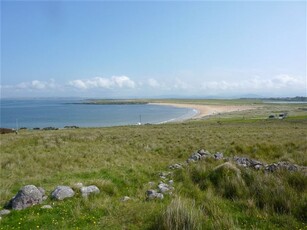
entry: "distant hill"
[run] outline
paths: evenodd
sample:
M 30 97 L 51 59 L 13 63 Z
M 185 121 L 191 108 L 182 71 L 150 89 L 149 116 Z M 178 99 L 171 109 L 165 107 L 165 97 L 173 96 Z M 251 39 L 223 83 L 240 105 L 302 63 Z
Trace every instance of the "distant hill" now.
M 273 101 L 290 101 L 288 102 L 294 101 L 298 101 L 307 102 L 307 97 L 299 96 L 295 96 L 297 97 L 279 97 L 263 98 L 253 98 L 256 99 L 266 100 Z M 240 98 L 243 99 L 248 99 L 246 98 Z

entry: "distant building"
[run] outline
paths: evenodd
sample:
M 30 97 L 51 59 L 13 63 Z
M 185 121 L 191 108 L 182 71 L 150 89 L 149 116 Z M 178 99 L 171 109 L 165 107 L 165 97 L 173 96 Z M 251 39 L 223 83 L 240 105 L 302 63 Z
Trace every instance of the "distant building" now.
M 283 119 L 287 117 L 285 116 L 288 114 L 284 113 L 280 113 L 278 117 L 279 119 Z

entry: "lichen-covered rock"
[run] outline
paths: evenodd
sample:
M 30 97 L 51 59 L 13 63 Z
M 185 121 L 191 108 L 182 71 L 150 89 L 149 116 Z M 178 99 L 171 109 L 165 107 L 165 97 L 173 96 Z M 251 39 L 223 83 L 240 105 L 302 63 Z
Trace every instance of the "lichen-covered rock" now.
M 16 195 L 17 196 L 13 197 L 9 203 L 9 207 L 15 210 L 21 210 L 34 205 L 42 203 L 43 199 L 43 195 L 41 191 L 34 185 L 27 185 L 22 188 L 19 191 Z
M 83 197 L 87 197 L 89 195 L 93 193 L 96 194 L 100 192 L 99 188 L 97 186 L 93 185 L 89 186 L 86 186 L 81 188 L 80 190 Z
M 72 197 L 76 194 L 75 193 L 70 187 L 66 186 L 57 186 L 55 190 L 53 191 L 51 195 L 53 199 L 59 200 L 63 200 L 63 199 Z

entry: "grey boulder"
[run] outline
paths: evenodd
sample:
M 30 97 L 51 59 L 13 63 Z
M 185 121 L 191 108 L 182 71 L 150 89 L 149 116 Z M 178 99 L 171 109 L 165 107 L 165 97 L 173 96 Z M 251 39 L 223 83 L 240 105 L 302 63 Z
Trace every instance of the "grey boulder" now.
M 146 193 L 147 200 L 160 199 L 162 200 L 164 197 L 162 193 L 158 193 L 157 191 L 153 190 L 147 190 Z
M 81 187 L 81 189 L 80 190 L 83 197 L 87 197 L 89 195 L 93 193 L 96 194 L 100 192 L 99 188 L 97 186 L 93 185 L 89 186 Z
M 67 186 L 57 186 L 55 190 L 53 191 L 51 195 L 53 199 L 60 200 L 64 200 L 62 199 L 73 197 L 75 194 L 76 193 L 72 190 L 73 189 Z
M 27 185 L 23 187 L 22 187 L 16 195 L 17 196 L 13 197 L 9 203 L 9 207 L 15 210 L 21 210 L 34 205 L 42 203 L 43 199 L 43 195 L 41 191 L 34 185 Z

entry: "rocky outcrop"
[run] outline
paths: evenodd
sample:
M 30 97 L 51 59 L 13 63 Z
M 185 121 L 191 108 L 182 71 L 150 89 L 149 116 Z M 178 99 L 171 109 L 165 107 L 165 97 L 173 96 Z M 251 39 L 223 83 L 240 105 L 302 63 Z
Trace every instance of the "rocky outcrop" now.
M 61 200 L 72 197 L 75 195 L 75 192 L 72 190 L 73 189 L 67 186 L 57 186 L 55 190 L 53 191 L 51 195 L 53 199 L 60 200 Z

